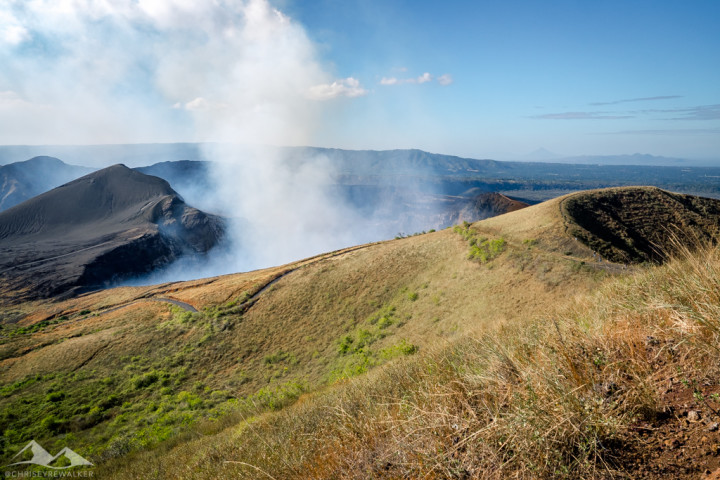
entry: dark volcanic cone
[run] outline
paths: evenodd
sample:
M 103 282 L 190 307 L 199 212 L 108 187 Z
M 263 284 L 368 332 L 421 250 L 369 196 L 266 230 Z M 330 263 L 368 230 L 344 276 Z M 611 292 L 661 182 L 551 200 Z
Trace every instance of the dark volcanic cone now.
M 120 164 L 90 174 L 31 199 L 0 213 L 0 281 L 2 285 L 0 300 L 7 301 L 72 294 L 109 285 L 124 278 L 146 273 L 172 262 L 181 256 L 205 253 L 219 242 L 224 230 L 222 219 L 188 206 L 165 180 L 140 173 Z

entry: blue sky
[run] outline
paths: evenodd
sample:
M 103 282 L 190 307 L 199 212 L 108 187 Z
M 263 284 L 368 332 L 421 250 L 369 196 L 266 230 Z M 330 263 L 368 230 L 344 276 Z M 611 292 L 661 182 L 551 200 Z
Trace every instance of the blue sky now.
M 520 1 L 282 0 L 268 3 L 263 0 L 206 2 L 155 0 L 119 0 L 111 5 L 91 0 L 0 1 L 0 91 L 0 143 L 104 143 L 211 140 L 369 149 L 414 148 L 473 157 L 513 158 L 541 147 L 565 155 L 643 153 L 680 157 L 720 159 L 720 3 L 714 0 L 666 1 Z

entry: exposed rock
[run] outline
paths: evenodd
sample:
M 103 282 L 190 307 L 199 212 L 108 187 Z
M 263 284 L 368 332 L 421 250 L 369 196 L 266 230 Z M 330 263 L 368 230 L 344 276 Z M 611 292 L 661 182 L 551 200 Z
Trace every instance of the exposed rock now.
M 673 193 L 653 187 L 626 187 L 583 192 L 569 196 L 563 203 L 563 210 L 567 220 L 568 232 L 607 260 L 620 263 L 662 262 L 674 252 L 676 245 L 694 246 L 699 241 L 711 241 L 720 223 L 720 200 Z

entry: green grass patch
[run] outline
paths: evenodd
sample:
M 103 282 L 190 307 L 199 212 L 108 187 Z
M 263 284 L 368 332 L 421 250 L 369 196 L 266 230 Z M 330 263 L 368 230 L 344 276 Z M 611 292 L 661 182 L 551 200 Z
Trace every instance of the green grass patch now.
M 481 263 L 486 263 L 497 257 L 504 252 L 507 246 L 507 242 L 504 238 L 490 239 L 480 236 L 476 230 L 468 222 L 464 222 L 463 225 L 457 225 L 452 229 L 460 235 L 468 242 L 469 246 L 468 259 L 478 261 Z
M 376 343 L 393 333 L 392 329 L 396 329 L 404 323 L 397 315 L 396 306 L 387 305 L 380 308 L 352 331 L 342 336 L 338 341 L 337 358 L 328 376 L 328 382 L 331 383 L 341 379 L 350 378 L 365 373 L 371 368 L 380 364 L 392 358 L 415 353 L 418 347 L 402 340 L 396 345 L 380 349 L 374 348 Z M 408 299 L 414 301 L 418 294 L 414 292 L 414 299 L 407 294 Z M 407 290 L 401 289 L 400 294 Z

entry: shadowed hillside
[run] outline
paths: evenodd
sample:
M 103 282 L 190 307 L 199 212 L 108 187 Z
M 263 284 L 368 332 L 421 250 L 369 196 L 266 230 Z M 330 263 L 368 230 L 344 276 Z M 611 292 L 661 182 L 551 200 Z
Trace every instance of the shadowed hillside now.
M 668 258 L 675 249 L 672 243 L 677 242 L 687 245 L 695 244 L 699 241 L 709 241 L 715 237 L 720 226 L 720 200 L 677 194 L 650 187 L 630 187 L 626 188 L 584 192 L 571 195 L 563 201 L 563 209 L 568 221 L 568 233 L 574 236 L 605 258 L 620 263 L 660 262 Z
M 186 205 L 164 180 L 134 172 L 121 164 L 88 175 L 0 213 L 0 278 L 4 286 L 3 294 L 6 301 L 24 298 L 46 297 L 98 286 L 132 275 L 146 273 L 171 262 L 182 255 L 204 253 L 217 244 L 222 234 L 222 221 Z
M 153 164 L 148 166 L 135 168 L 139 172 L 161 178 L 167 181 L 172 187 L 177 192 L 182 196 L 185 201 L 201 209 L 206 210 L 214 205 L 205 205 L 203 204 L 212 191 L 212 181 L 210 172 L 211 166 L 211 162 L 203 161 L 180 160 L 178 161 L 167 161 Z
M 513 212 L 519 210 L 528 206 L 528 204 L 517 200 L 512 199 L 504 195 L 496 193 L 478 193 L 478 194 L 470 196 L 467 209 L 479 219 L 489 218 L 498 214 Z M 460 218 L 463 220 L 476 221 L 478 220 L 467 218 Z
M 338 185 L 332 187 L 332 193 L 337 196 L 372 226 L 386 232 L 399 233 L 408 233 L 445 228 L 464 221 L 474 222 L 524 208 L 527 204 L 496 193 L 470 191 L 467 195 L 444 195 L 418 190 L 388 186 L 368 185 Z

